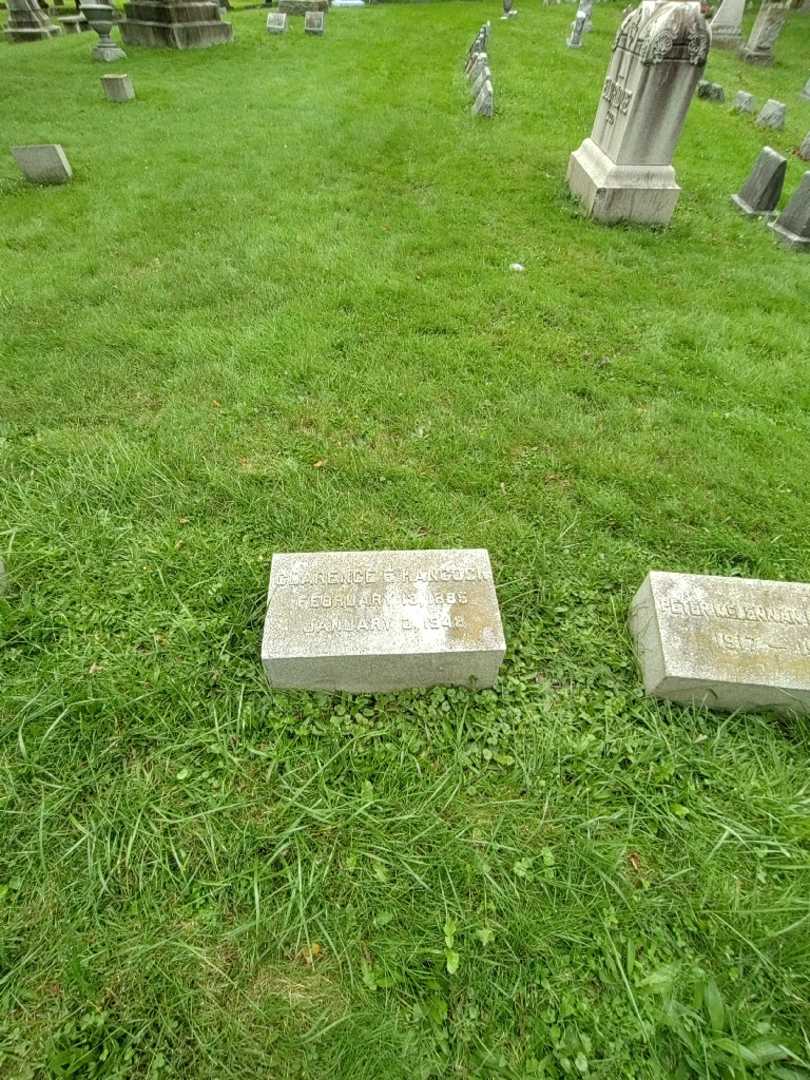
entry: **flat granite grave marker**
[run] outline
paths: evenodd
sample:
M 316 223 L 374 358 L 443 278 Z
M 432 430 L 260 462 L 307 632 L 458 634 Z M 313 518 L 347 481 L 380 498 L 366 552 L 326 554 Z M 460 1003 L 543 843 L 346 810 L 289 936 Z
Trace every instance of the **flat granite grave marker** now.
M 306 11 L 304 18 L 304 28 L 306 33 L 319 36 L 324 34 L 325 28 L 325 14 L 321 11 Z
M 267 32 L 273 34 L 278 34 L 286 32 L 288 28 L 288 14 L 281 12 L 270 12 L 267 17 L 266 28 Z
M 785 245 L 795 250 L 810 253 L 810 170 L 803 175 L 798 187 L 778 218 L 769 225 L 779 240 Z
M 11 152 L 20 169 L 29 181 L 39 184 L 64 184 L 72 178 L 72 170 L 61 144 L 36 144 L 33 145 L 11 147 Z
M 438 685 L 459 685 L 481 688 L 493 685 L 506 649 L 489 556 L 484 549 L 302 553 L 273 555 L 261 658 L 272 687 L 371 693 Z
M 770 709 L 810 712 L 810 584 L 661 572 L 653 571 L 648 575 L 631 604 L 630 623 L 647 693 L 660 698 L 724 711 Z
M 766 146 L 761 151 L 748 178 L 739 193 L 732 194 L 731 199 L 735 206 L 748 216 L 763 216 L 771 214 L 775 209 L 781 194 L 787 167 L 787 159 L 771 148 Z

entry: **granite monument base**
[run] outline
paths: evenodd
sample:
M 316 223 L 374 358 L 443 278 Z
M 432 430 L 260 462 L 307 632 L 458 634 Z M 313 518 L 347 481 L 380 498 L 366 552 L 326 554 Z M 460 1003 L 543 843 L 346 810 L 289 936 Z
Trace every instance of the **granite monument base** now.
M 627 221 L 655 225 L 669 224 L 681 191 L 676 181 L 674 168 L 669 165 L 617 165 L 589 138 L 570 156 L 567 177 L 570 190 L 581 202 L 589 217 L 604 223 Z
M 220 20 L 218 4 L 212 0 L 184 0 L 178 3 L 165 0 L 134 0 L 125 4 L 126 20 L 120 25 L 124 44 L 152 47 L 166 47 L 180 49 L 202 48 L 231 42 L 233 38 L 233 26 Z

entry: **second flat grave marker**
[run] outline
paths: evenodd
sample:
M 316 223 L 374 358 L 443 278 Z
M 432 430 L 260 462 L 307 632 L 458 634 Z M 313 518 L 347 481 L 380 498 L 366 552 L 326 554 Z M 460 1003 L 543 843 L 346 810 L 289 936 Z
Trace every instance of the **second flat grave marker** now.
M 648 575 L 631 604 L 630 623 L 647 692 L 657 697 L 724 711 L 770 709 L 810 712 L 810 584 L 652 571 Z

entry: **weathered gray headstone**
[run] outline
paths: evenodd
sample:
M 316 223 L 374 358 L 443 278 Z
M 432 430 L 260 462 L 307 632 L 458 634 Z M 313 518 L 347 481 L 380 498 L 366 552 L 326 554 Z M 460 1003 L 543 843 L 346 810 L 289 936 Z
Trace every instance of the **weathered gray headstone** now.
M 792 249 L 810 253 L 810 171 L 804 173 L 801 182 L 782 212 L 776 220 L 770 223 L 770 227 L 781 242 Z
M 809 78 L 803 89 L 800 93 L 800 97 L 806 100 L 810 100 L 810 80 Z
M 338 552 L 273 555 L 261 658 L 273 687 L 370 693 L 437 685 L 492 686 L 506 649 L 489 557 L 484 549 L 465 550 Z
M 29 181 L 40 184 L 64 184 L 72 178 L 72 170 L 62 146 L 58 144 L 39 144 L 33 145 L 12 147 L 11 152 L 20 169 Z
M 786 110 L 786 106 L 782 103 L 773 99 L 768 99 L 762 107 L 756 119 L 757 126 L 780 130 L 784 129 Z
M 270 12 L 267 17 L 266 28 L 267 32 L 273 34 L 278 34 L 286 32 L 288 28 L 288 14 L 280 12 Z
M 810 711 L 810 584 L 658 572 L 649 573 L 631 604 L 630 624 L 647 694 L 677 702 L 698 705 L 724 711 L 769 709 Z
M 486 52 L 474 54 L 473 61 L 467 73 L 470 81 L 474 83 L 478 78 L 481 72 L 488 65 L 488 57 Z
M 570 25 L 570 34 L 566 41 L 567 48 L 582 48 L 582 43 L 581 41 L 584 30 L 586 19 L 586 13 L 579 8 L 574 19 Z
M 306 33 L 314 35 L 323 35 L 325 30 L 325 14 L 321 11 L 307 11 L 304 17 L 304 28 Z
M 805 161 L 810 161 L 810 131 L 802 141 L 798 150 L 798 156 Z
M 100 80 L 106 96 L 108 100 L 115 102 L 127 102 L 135 99 L 135 95 L 134 87 L 130 78 L 127 74 L 112 74 L 101 76 Z
M 486 79 L 478 94 L 472 107 L 472 111 L 474 115 L 492 118 L 494 114 L 494 94 L 492 80 Z
M 671 162 L 695 88 L 705 66 L 710 42 L 710 33 L 697 0 L 645 0 L 621 22 L 591 135 L 570 157 L 567 180 L 572 193 L 581 200 L 589 216 L 604 222 L 627 220 L 650 224 L 668 224 L 680 194 Z
M 740 113 L 753 113 L 755 109 L 755 102 L 752 94 L 744 91 L 738 91 L 732 104 L 732 111 Z
M 762 216 L 772 214 L 780 197 L 787 169 L 787 159 L 769 147 L 764 147 L 758 156 L 751 172 L 740 192 L 731 196 L 732 201 L 746 216 Z
M 745 0 L 722 0 L 711 22 L 712 42 L 712 47 L 729 48 L 737 48 L 741 40 L 741 31 L 745 5 Z
M 773 47 L 784 25 L 790 6 L 790 0 L 763 0 L 749 38 L 741 50 L 742 57 L 748 62 L 758 64 L 772 64 L 774 59 Z
M 477 99 L 477 98 L 486 82 L 491 80 L 491 72 L 488 66 L 484 66 L 472 86 L 472 93 L 473 99 Z
M 723 86 L 709 81 L 701 80 L 698 85 L 697 92 L 697 97 L 719 102 L 724 102 L 725 98 Z

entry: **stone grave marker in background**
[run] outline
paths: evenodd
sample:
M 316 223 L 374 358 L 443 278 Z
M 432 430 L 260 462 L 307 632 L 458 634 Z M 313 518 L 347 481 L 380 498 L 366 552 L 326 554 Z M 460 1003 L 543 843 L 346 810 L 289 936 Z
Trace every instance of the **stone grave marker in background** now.
M 585 12 L 579 9 L 576 14 L 575 18 L 570 25 L 570 34 L 566 41 L 567 48 L 581 48 L 581 41 L 584 30 L 586 20 L 586 16 Z
M 809 78 L 803 89 L 800 93 L 800 97 L 806 100 L 810 101 L 810 80 Z
M 753 113 L 755 109 L 755 102 L 752 94 L 744 91 L 738 91 L 732 104 L 732 111 L 740 113 Z
M 701 80 L 698 85 L 697 92 L 697 97 L 705 99 L 720 102 L 725 102 L 724 88 L 720 85 L 709 81 Z
M 747 62 L 759 64 L 772 64 L 774 59 L 773 48 L 786 20 L 790 5 L 789 0 L 763 0 L 749 38 L 741 50 L 741 55 Z
M 805 161 L 810 161 L 810 131 L 802 141 L 798 150 L 798 156 Z
M 750 579 L 718 577 L 653 571 L 648 575 L 631 604 L 630 623 L 646 691 L 656 697 L 725 711 L 770 709 L 810 711 L 810 585 Z
M 473 99 L 477 99 L 484 85 L 487 81 L 491 81 L 491 73 L 488 66 L 484 66 L 481 70 L 478 77 L 472 85 L 472 93 Z
M 494 94 L 493 85 L 490 79 L 485 79 L 472 107 L 472 111 L 474 115 L 482 116 L 488 118 L 492 118 L 494 114 Z
M 11 152 L 20 169 L 29 181 L 39 184 L 64 184 L 72 178 L 72 170 L 62 146 L 58 144 L 37 144 L 33 145 L 11 147 Z
M 804 174 L 798 187 L 778 218 L 769 225 L 781 242 L 794 250 L 810 253 L 810 170 Z
M 52 22 L 46 12 L 42 10 L 36 0 L 7 0 L 7 9 L 8 21 L 3 33 L 9 43 L 21 43 L 45 40 L 60 34 L 60 26 Z
M 304 28 L 306 33 L 319 36 L 324 34 L 325 28 L 325 14 L 321 11 L 307 11 L 304 17 Z
M 135 95 L 134 87 L 130 78 L 127 74 L 111 74 L 102 76 L 100 80 L 105 94 L 108 100 L 115 102 L 127 102 L 135 99 Z
M 279 0 L 278 7 L 278 12 L 294 15 L 305 15 L 307 11 L 320 11 L 327 12 L 329 5 L 329 0 Z
M 439 685 L 486 687 L 494 684 L 506 648 L 489 557 L 484 549 L 465 550 L 334 552 L 307 554 L 275 554 L 272 561 L 261 657 L 272 687 L 369 693 Z
M 120 25 L 123 40 L 127 44 L 181 49 L 202 48 L 231 42 L 233 38 L 233 28 L 231 24 L 222 21 L 217 0 L 195 0 L 185 3 L 172 0 L 128 0 L 124 3 L 125 19 Z
M 627 220 L 651 224 L 669 223 L 680 193 L 671 162 L 695 88 L 704 70 L 710 43 L 710 32 L 696 0 L 644 0 L 624 19 L 616 37 L 591 136 L 570 157 L 568 169 L 569 190 L 581 200 L 589 216 L 604 222 Z
M 288 14 L 281 12 L 270 12 L 267 17 L 266 28 L 268 33 L 277 34 L 286 32 L 288 28 Z
M 756 119 L 757 126 L 780 130 L 784 128 L 786 109 L 784 104 L 773 99 L 770 99 L 765 102 Z
M 742 24 L 745 6 L 745 0 L 722 0 L 711 22 L 712 48 L 737 48 L 741 41 Z
M 787 159 L 766 145 L 761 151 L 748 178 L 739 193 L 731 195 L 731 199 L 735 206 L 748 216 L 763 216 L 772 214 L 781 195 L 787 167 Z

